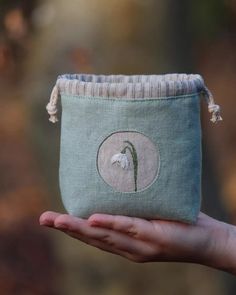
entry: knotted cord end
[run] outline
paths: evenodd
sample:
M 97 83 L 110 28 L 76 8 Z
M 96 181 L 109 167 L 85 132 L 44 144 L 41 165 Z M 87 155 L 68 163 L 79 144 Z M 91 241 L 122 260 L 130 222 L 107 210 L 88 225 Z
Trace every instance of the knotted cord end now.
M 209 104 L 208 106 L 208 110 L 211 114 L 212 112 L 212 118 L 210 120 L 211 122 L 216 123 L 223 120 L 220 113 L 220 106 L 216 104 Z
M 50 117 L 49 116 L 49 121 L 53 123 L 54 123 L 58 122 L 57 113 L 58 109 L 57 108 L 57 103 L 59 94 L 58 87 L 56 84 L 53 89 L 51 94 L 49 103 L 46 105 L 46 109 Z
M 223 120 L 220 113 L 221 111 L 220 106 L 216 104 L 215 104 L 213 96 L 209 89 L 205 86 L 204 85 L 204 90 L 203 92 L 208 104 L 208 110 L 212 115 L 211 119 L 210 120 L 211 122 L 216 123 Z

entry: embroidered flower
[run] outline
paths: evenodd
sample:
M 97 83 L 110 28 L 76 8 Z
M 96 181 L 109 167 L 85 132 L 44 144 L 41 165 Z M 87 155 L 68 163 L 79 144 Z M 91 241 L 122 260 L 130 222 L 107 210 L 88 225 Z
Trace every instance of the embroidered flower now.
M 112 164 L 116 163 L 122 167 L 123 169 L 127 170 L 129 166 L 129 161 L 127 156 L 126 153 L 119 153 L 114 155 L 113 155 L 111 159 L 111 162 Z
M 128 170 L 129 164 L 130 164 L 126 154 L 127 151 L 129 151 L 132 157 L 134 173 L 134 191 L 137 191 L 137 183 L 138 165 L 138 159 L 136 150 L 134 146 L 130 141 L 127 140 L 123 142 L 126 144 L 128 144 L 122 150 L 121 152 L 112 156 L 111 161 L 112 164 L 117 163 L 124 169 Z

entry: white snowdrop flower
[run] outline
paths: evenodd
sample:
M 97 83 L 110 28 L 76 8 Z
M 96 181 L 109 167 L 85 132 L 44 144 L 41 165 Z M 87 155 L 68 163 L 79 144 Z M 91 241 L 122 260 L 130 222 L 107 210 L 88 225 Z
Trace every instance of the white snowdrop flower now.
M 127 170 L 129 166 L 129 161 L 126 154 L 124 153 L 119 153 L 114 155 L 113 155 L 111 159 L 111 163 L 113 164 L 116 163 L 122 167 L 122 168 Z

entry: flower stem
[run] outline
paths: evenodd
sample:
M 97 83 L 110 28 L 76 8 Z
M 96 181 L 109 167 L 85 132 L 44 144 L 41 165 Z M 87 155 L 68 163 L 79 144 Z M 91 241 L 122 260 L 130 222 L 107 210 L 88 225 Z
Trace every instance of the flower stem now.
M 137 182 L 138 166 L 138 162 L 137 153 L 135 148 L 133 144 L 129 141 L 125 141 L 123 142 L 128 143 L 131 147 L 127 146 L 123 149 L 124 151 L 127 147 L 128 148 L 131 154 L 133 162 L 134 170 L 134 177 L 135 191 L 137 191 Z M 132 148 L 132 151 L 131 149 Z

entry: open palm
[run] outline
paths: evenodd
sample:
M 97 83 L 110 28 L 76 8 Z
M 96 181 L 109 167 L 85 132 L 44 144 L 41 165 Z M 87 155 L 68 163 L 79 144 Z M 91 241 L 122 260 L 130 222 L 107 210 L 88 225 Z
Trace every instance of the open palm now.
M 185 224 L 180 222 L 163 220 L 147 220 L 139 218 L 101 214 L 95 214 L 86 219 L 78 218 L 70 215 L 47 211 L 40 216 L 40 224 L 57 229 L 80 241 L 111 253 L 117 254 L 136 262 L 161 261 L 168 261 L 191 262 L 208 265 L 219 268 L 215 263 L 215 258 L 220 259 L 219 253 L 224 253 L 225 243 L 215 243 L 220 235 L 222 242 L 226 240 L 228 231 L 223 228 L 226 226 L 231 226 L 212 218 L 201 212 L 198 217 L 197 223 L 194 225 Z

